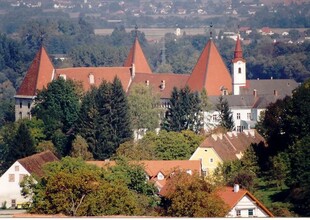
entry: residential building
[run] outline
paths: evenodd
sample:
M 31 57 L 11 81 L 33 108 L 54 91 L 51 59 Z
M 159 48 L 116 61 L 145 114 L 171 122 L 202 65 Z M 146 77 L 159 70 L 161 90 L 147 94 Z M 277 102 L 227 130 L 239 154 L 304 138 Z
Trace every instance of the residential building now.
M 201 162 L 202 172 L 203 176 L 209 176 L 213 174 L 215 169 L 221 164 L 226 161 L 231 161 L 237 159 L 241 159 L 243 155 L 245 150 L 249 148 L 251 144 L 262 144 L 263 148 L 265 145 L 265 141 L 263 137 L 255 130 L 245 130 L 242 132 L 238 132 L 236 131 L 224 133 L 213 134 L 205 139 L 195 151 L 189 160 L 200 160 Z
M 14 208 L 19 206 L 22 204 L 29 202 L 29 198 L 24 198 L 21 194 L 21 188 L 19 184 L 23 179 L 26 176 L 40 177 L 43 176 L 43 171 L 42 169 L 43 165 L 49 162 L 58 161 L 58 159 L 51 151 L 47 150 L 48 151 L 41 152 L 25 158 L 17 160 L 0 178 L 0 205 L 4 205 L 6 203 L 6 208 Z
M 157 188 L 159 193 L 173 173 L 174 172 L 181 170 L 186 172 L 191 175 L 195 173 L 201 176 L 201 162 L 198 160 L 144 160 L 140 161 L 132 161 L 129 163 L 141 165 L 145 169 L 146 180 L 153 182 Z M 116 165 L 115 161 L 87 161 L 87 163 L 96 165 L 100 167 L 105 168 Z
M 218 194 L 222 199 L 229 207 L 229 211 L 226 217 L 274 217 L 272 213 L 253 195 L 248 191 L 244 189 L 240 189 L 239 185 L 235 183 L 234 187 L 225 187 L 221 188 L 218 192 Z

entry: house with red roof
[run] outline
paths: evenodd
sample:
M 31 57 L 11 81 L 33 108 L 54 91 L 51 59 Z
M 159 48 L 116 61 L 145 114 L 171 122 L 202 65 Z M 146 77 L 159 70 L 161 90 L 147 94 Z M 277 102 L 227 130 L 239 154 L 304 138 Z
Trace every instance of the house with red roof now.
M 224 187 L 219 189 L 217 193 L 218 193 L 219 197 L 228 205 L 230 209 L 226 217 L 274 217 L 272 213 L 253 195 L 248 191 L 244 189 L 241 189 L 239 185 L 235 183 L 234 187 Z
M 198 160 L 144 160 L 140 161 L 132 161 L 129 163 L 141 165 L 144 169 L 146 176 L 146 180 L 153 182 L 155 186 L 158 189 L 159 193 L 165 185 L 167 181 L 174 172 L 179 171 L 184 171 L 191 175 L 196 173 L 201 176 L 201 162 Z M 92 164 L 105 169 L 111 166 L 115 166 L 116 165 L 115 161 L 87 161 L 88 164 Z
M 42 152 L 17 160 L 0 178 L 0 204 L 1 206 L 5 204 L 7 208 L 14 208 L 19 206 L 22 204 L 29 202 L 30 198 L 24 198 L 21 194 L 21 188 L 19 184 L 25 176 L 41 177 L 43 176 L 43 172 L 42 168 L 46 163 L 51 162 L 57 161 L 59 160 L 51 151 L 47 150 L 47 151 Z

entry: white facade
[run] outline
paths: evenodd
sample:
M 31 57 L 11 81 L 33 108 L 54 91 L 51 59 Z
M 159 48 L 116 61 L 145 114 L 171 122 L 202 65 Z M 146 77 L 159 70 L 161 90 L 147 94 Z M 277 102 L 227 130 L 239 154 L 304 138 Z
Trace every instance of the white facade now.
M 252 200 L 248 195 L 244 195 L 241 199 L 229 212 L 226 217 L 269 217 L 269 216 L 262 208 L 257 205 L 256 201 Z
M 25 199 L 21 194 L 21 188 L 19 184 L 26 175 L 30 175 L 30 174 L 17 160 L 0 178 L 0 206 L 2 206 L 6 201 L 6 207 L 8 208 L 12 208 L 16 207 L 16 206 L 29 201 L 29 199 Z
M 31 110 L 34 106 L 34 102 L 35 96 L 15 96 L 15 119 L 16 121 L 20 119 L 27 118 L 27 119 L 31 119 Z
M 240 87 L 245 86 L 246 86 L 246 62 L 245 62 L 241 60 L 236 61 L 238 62 L 234 62 L 232 63 L 233 81 L 233 95 L 239 95 L 240 93 Z

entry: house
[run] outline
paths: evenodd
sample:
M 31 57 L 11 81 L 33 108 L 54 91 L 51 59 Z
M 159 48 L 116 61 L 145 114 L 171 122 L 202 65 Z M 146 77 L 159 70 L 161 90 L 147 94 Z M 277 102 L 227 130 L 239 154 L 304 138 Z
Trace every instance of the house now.
M 264 27 L 260 29 L 259 32 L 260 33 L 263 35 L 272 35 L 275 33 L 273 32 L 272 31 L 269 27 Z
M 195 173 L 201 176 L 201 164 L 199 160 L 143 160 L 141 161 L 132 161 L 129 163 L 141 165 L 144 168 L 147 180 L 153 182 L 157 188 L 159 192 L 163 187 L 166 183 L 172 173 L 180 170 L 185 171 L 191 175 Z M 93 164 L 99 166 L 97 167 L 105 168 L 116 165 L 115 161 L 87 161 L 88 164 Z
M 245 150 L 249 148 L 251 144 L 265 144 L 264 138 L 255 130 L 245 130 L 242 132 L 238 132 L 236 131 L 224 133 L 213 134 L 205 139 L 195 151 L 189 160 L 201 160 L 202 175 L 205 176 L 212 175 L 215 169 L 221 164 L 225 161 L 229 161 L 237 159 L 241 159 L 243 155 Z
M 51 81 L 60 77 L 82 82 L 83 90 L 87 91 L 93 86 L 99 86 L 103 79 L 111 83 L 116 75 L 121 81 L 124 91 L 128 94 L 132 86 L 139 83 L 152 87 L 153 91 L 160 95 L 161 103 L 161 107 L 166 109 L 170 104 L 170 98 L 173 87 L 181 88 L 188 86 L 193 91 L 200 92 L 205 89 L 213 106 L 217 105 L 219 95 L 224 95 L 228 102 L 232 112 L 235 125 L 234 130 L 240 132 L 244 130 L 253 128 L 259 119 L 260 113 L 265 110 L 268 104 L 286 96 L 291 95 L 293 90 L 298 87 L 298 83 L 293 80 L 274 79 L 254 80 L 247 80 L 246 67 L 246 62 L 242 51 L 240 35 L 236 35 L 236 44 L 232 61 L 231 71 L 229 71 L 222 58 L 213 40 L 211 35 L 195 65 L 191 73 L 185 74 L 165 73 L 157 74 L 152 71 L 144 54 L 137 37 L 135 39 L 123 66 L 113 67 L 82 67 L 62 68 L 56 69 L 53 65 L 44 47 L 40 48 L 26 74 L 15 96 L 15 119 L 27 118 L 31 118 L 31 112 L 37 92 L 47 86 Z M 214 107 L 210 112 L 205 113 L 204 124 L 204 129 L 207 130 L 217 126 L 219 121 L 218 118 L 218 113 Z
M 218 192 L 218 194 L 222 199 L 229 207 L 230 209 L 226 217 L 274 217 L 272 213 L 253 195 L 248 191 L 244 189 L 240 189 L 239 185 L 235 183 L 234 187 L 225 187 L 221 188 Z
M 14 208 L 20 205 L 29 201 L 29 199 L 25 199 L 21 194 L 21 188 L 19 185 L 20 183 L 26 175 L 36 177 L 40 177 L 44 174 L 42 169 L 43 165 L 49 162 L 58 161 L 58 158 L 50 151 L 48 150 L 43 152 L 35 154 L 31 156 L 20 159 L 15 162 L 0 178 L 0 205 L 6 204 L 6 208 Z

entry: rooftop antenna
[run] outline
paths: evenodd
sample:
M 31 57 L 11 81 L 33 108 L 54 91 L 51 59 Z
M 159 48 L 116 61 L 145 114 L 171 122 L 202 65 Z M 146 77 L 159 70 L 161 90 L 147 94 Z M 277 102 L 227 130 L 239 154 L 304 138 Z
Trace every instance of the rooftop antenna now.
M 210 39 L 212 39 L 212 31 L 213 25 L 211 21 L 209 28 L 210 26 Z

